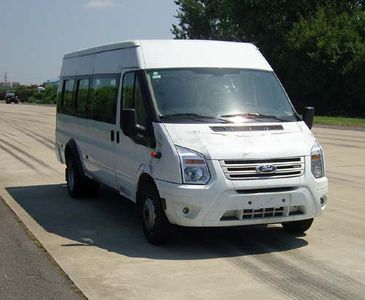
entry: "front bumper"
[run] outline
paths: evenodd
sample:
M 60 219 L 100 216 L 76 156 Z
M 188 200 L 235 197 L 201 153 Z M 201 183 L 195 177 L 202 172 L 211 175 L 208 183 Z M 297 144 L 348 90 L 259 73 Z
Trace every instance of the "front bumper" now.
M 171 223 L 183 226 L 198 227 L 236 226 L 243 225 L 278 223 L 312 218 L 320 215 L 326 204 L 328 185 L 326 177 L 316 180 L 308 170 L 300 177 L 253 180 L 239 180 L 235 181 L 226 179 L 222 171 L 218 161 L 209 161 L 210 170 L 214 170 L 211 182 L 207 185 L 193 185 L 177 184 L 156 180 L 157 187 L 161 197 L 166 200 L 166 215 Z

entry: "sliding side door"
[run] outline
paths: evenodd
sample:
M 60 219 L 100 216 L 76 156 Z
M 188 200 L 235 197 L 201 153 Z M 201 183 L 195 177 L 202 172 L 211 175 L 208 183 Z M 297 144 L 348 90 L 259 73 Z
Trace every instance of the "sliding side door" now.
M 117 188 L 114 169 L 114 156 L 116 141 L 116 136 L 115 132 L 116 126 L 117 97 L 120 78 L 120 74 L 104 74 L 100 75 L 94 74 L 92 80 L 92 86 L 90 94 L 89 110 L 88 137 L 89 135 L 88 146 L 86 156 L 88 168 L 91 176 L 105 184 L 113 188 Z

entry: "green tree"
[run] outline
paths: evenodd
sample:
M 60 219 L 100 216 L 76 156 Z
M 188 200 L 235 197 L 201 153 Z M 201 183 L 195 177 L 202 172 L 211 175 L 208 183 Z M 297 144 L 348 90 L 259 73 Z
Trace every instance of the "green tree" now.
M 281 63 L 289 65 L 286 76 L 292 80 L 288 80 L 288 90 L 302 92 L 297 96 L 300 103 L 315 104 L 321 112 L 329 111 L 333 114 L 360 116 L 365 113 L 365 39 L 365 12 L 359 9 L 351 13 L 347 12 L 339 13 L 333 10 L 320 8 L 314 16 L 308 19 L 301 19 L 287 35 L 286 44 L 288 50 L 281 56 Z
M 365 1 L 315 0 L 302 1 L 292 0 L 175 0 L 179 9 L 177 14 L 178 24 L 173 26 L 172 31 L 176 38 L 207 39 L 227 40 L 252 42 L 257 45 L 274 68 L 288 90 L 291 98 L 299 109 L 307 104 L 314 104 L 320 113 L 346 113 L 354 115 L 365 114 L 365 109 L 359 110 L 361 99 L 365 98 L 365 93 L 362 88 L 363 84 L 360 78 L 364 69 L 362 65 L 362 54 L 364 25 L 362 16 Z M 335 62 L 332 55 L 336 56 Z
M 37 92 L 35 87 L 23 86 L 21 86 L 16 89 L 16 96 L 22 101 L 28 101 L 31 97 L 35 95 L 36 93 Z
M 315 15 L 318 7 L 330 7 L 339 12 L 353 10 L 360 5 L 362 1 L 349 1 L 309 0 L 305 1 L 291 0 L 258 0 L 254 1 L 250 0 L 174 0 L 179 9 L 177 15 L 179 21 L 178 25 L 173 25 L 172 32 L 176 38 L 205 39 L 211 39 L 241 41 L 248 41 L 253 42 L 263 50 L 265 54 L 275 59 L 277 50 L 282 48 L 286 35 L 301 18 L 306 18 Z
M 33 94 L 33 96 L 29 98 L 29 102 L 35 103 L 50 104 L 55 104 L 57 100 L 57 86 L 53 85 L 50 85 L 46 87 L 44 91 L 39 91 Z

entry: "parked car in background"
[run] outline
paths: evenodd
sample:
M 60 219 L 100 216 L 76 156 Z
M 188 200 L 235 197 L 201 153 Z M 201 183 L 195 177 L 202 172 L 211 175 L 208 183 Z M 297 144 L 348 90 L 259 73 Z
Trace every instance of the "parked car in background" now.
M 19 102 L 19 100 L 17 96 L 16 96 L 14 91 L 6 91 L 5 94 L 5 100 L 6 104 L 11 104 L 12 102 L 16 104 L 20 103 Z

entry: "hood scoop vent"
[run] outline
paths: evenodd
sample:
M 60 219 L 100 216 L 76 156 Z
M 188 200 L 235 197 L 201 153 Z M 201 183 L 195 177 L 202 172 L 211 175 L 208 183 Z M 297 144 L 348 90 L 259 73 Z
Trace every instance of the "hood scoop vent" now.
M 252 126 L 210 126 L 211 129 L 215 132 L 241 132 L 260 131 L 266 131 L 279 130 L 283 130 L 283 126 L 281 125 L 254 125 Z

